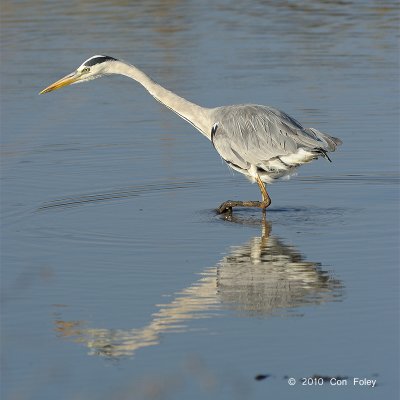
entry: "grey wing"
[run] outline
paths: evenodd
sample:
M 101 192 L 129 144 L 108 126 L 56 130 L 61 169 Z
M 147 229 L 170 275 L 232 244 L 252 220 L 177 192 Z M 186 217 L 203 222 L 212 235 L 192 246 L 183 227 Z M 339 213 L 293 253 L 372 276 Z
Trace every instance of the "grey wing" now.
M 331 137 L 312 128 L 305 129 L 294 119 L 282 112 L 267 106 L 249 105 L 237 106 L 220 107 L 214 117 L 217 122 L 214 126 L 214 133 L 211 140 L 219 154 L 229 163 L 236 165 L 242 169 L 248 169 L 250 164 L 261 166 L 270 160 L 283 156 L 294 154 L 301 148 L 310 151 L 321 152 L 321 156 L 328 151 L 334 151 L 335 147 L 342 142 L 338 139 Z
M 226 130 L 221 123 L 215 123 L 212 129 L 211 136 L 211 140 L 214 146 L 217 151 L 226 162 L 233 167 L 240 170 L 248 170 L 251 166 L 249 162 L 244 159 L 241 155 L 240 144 L 235 141 L 230 140 L 230 136 Z

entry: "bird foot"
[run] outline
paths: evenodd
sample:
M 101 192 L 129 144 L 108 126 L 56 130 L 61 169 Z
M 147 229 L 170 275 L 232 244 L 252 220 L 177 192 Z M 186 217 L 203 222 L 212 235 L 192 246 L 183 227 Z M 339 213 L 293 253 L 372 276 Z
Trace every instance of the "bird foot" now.
M 270 204 L 270 202 L 262 201 L 264 202 L 256 201 L 236 201 L 228 200 L 223 203 L 217 208 L 217 212 L 220 214 L 227 213 L 232 213 L 233 208 L 236 207 L 252 207 L 261 208 L 264 213 L 266 209 Z

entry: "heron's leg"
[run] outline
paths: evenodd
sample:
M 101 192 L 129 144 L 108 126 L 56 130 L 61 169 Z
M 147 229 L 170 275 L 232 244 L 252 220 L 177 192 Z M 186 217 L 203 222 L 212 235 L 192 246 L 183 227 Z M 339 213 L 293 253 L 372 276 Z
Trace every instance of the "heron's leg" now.
M 259 176 L 260 175 L 257 175 L 256 180 L 258 184 L 261 191 L 262 196 L 263 200 L 262 202 L 264 205 L 263 210 L 265 210 L 271 203 L 271 199 L 269 195 L 264 184 Z
M 262 202 L 256 201 L 232 201 L 230 200 L 223 203 L 218 207 L 217 212 L 220 214 L 228 212 L 232 214 L 233 207 L 254 207 L 261 208 L 264 214 L 266 209 L 271 203 L 271 200 L 268 194 L 264 184 L 257 174 L 256 180 L 258 184 L 261 191 L 263 200 Z

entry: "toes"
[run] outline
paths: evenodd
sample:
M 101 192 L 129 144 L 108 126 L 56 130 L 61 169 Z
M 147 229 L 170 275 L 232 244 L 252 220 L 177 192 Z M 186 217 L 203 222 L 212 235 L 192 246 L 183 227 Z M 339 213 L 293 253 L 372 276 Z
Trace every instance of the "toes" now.
M 223 203 L 217 208 L 217 211 L 219 214 L 228 213 L 226 212 L 231 213 L 232 211 L 232 203 L 231 201 L 227 201 Z

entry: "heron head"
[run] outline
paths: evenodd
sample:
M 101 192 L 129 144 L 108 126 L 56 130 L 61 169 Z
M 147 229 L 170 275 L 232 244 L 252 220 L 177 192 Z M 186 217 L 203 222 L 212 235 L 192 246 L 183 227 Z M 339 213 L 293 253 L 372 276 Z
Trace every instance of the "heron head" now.
M 73 72 L 60 79 L 47 87 L 38 94 L 42 94 L 47 93 L 68 85 L 87 81 L 92 80 L 107 74 L 110 64 L 118 60 L 112 57 L 103 55 L 95 55 L 85 61 Z

